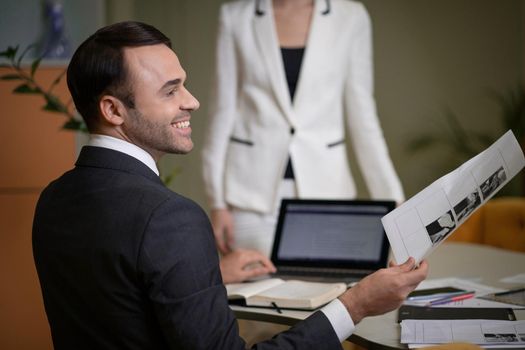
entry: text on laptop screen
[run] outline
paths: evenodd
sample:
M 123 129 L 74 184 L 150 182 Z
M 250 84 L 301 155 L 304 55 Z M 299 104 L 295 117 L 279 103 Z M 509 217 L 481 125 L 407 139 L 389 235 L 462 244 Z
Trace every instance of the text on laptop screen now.
M 296 204 L 288 203 L 285 217 L 281 231 L 280 244 L 277 254 L 279 260 L 331 260 L 346 261 L 350 260 L 361 261 L 378 261 L 381 257 L 385 238 L 381 218 L 392 209 L 385 206 L 337 205 Z

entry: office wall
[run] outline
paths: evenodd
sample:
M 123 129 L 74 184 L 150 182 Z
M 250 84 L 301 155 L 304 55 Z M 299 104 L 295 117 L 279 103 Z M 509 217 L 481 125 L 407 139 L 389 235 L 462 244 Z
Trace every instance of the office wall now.
M 497 135 L 503 131 L 498 115 L 498 105 L 488 97 L 488 90 L 502 91 L 515 85 L 524 78 L 524 0 L 518 0 L 393 0 L 362 0 L 370 14 L 373 26 L 376 96 L 380 118 L 393 160 L 403 183 L 407 196 L 414 194 L 430 182 L 461 162 L 452 151 L 444 147 L 434 147 L 424 152 L 415 153 L 407 151 L 407 142 L 424 131 L 437 135 L 449 132 L 444 112 L 449 108 L 458 114 L 460 121 L 469 132 L 483 132 Z M 200 151 L 208 110 L 209 83 L 212 70 L 216 23 L 219 5 L 226 1 L 186 0 L 173 1 L 153 0 L 147 2 L 119 0 L 126 3 L 125 8 L 137 19 L 153 23 L 166 32 L 174 40 L 174 45 L 189 76 L 188 86 L 201 101 L 201 107 L 192 120 L 195 149 L 189 156 L 167 156 L 161 164 L 164 169 L 177 168 L 182 170 L 173 183 L 172 188 L 195 199 L 202 204 L 206 203 L 200 176 Z M 362 179 L 358 179 L 360 198 L 368 195 Z M 353 168 L 358 178 L 357 167 Z
M 105 15 L 106 7 L 105 0 L 14 0 L 0 0 L 0 50 L 4 50 L 9 45 L 19 45 L 24 48 L 31 44 L 37 44 L 38 47 L 42 46 L 42 42 L 46 40 L 46 31 L 48 24 L 45 13 L 45 1 L 61 3 L 63 8 L 65 33 L 72 50 L 77 46 L 90 34 L 97 28 L 103 25 L 106 20 Z M 28 53 L 28 57 L 32 57 L 36 55 L 38 51 L 32 51 Z
M 430 152 L 412 154 L 406 151 L 407 141 L 424 131 L 429 131 L 434 135 L 451 132 L 444 117 L 448 108 L 457 114 L 459 120 L 468 132 L 489 133 L 496 136 L 504 132 L 499 117 L 499 105 L 488 96 L 490 91 L 502 92 L 523 81 L 523 1 L 477 1 L 463 0 L 421 1 L 399 0 L 393 1 L 365 0 L 374 22 L 375 33 L 376 93 L 379 111 L 394 160 L 408 195 L 412 194 L 462 161 L 449 147 L 436 147 Z
M 2 166 L 0 176 L 0 349 L 11 350 L 37 350 L 52 349 L 51 337 L 33 259 L 31 245 L 31 227 L 36 202 L 41 191 L 49 182 L 73 166 L 75 158 L 75 133 L 60 129 L 65 120 L 63 116 L 43 111 L 44 98 L 34 95 L 14 95 L 10 93 L 21 81 L 0 81 L 0 162 Z M 0 52 L 9 46 L 20 45 L 21 50 L 31 44 L 41 42 L 44 37 L 43 1 L 27 0 L 0 0 Z M 105 22 L 105 5 L 103 0 L 63 0 L 66 32 L 72 46 L 77 45 Z M 36 75 L 36 80 L 47 88 L 66 67 L 66 60 L 41 62 L 41 67 Z M 69 95 L 63 79 L 53 91 L 66 102 Z M 28 59 L 23 61 L 24 66 L 34 58 L 34 52 L 29 52 Z M 6 68 L 0 68 L 0 76 L 11 72 Z
M 525 0 L 428 0 L 424 1 L 406 0 L 385 1 L 377 0 L 362 0 L 370 13 L 373 25 L 374 37 L 376 96 L 380 118 L 391 154 L 408 196 L 413 194 L 458 162 L 448 149 L 436 147 L 429 152 L 411 153 L 406 150 L 408 140 L 426 130 L 438 134 L 446 132 L 445 110 L 449 108 L 456 111 L 467 130 L 498 133 L 502 131 L 498 117 L 498 107 L 487 95 L 487 89 L 503 90 L 524 79 Z M 201 103 L 201 109 L 193 115 L 195 150 L 188 156 L 167 156 L 161 163 L 162 171 L 169 172 L 172 168 L 181 170 L 171 187 L 176 190 L 195 199 L 202 204 L 206 203 L 201 181 L 199 156 L 208 110 L 209 83 L 212 72 L 216 22 L 219 6 L 226 1 L 188 0 L 151 0 L 146 2 L 137 0 L 97 0 L 92 8 L 86 8 L 85 2 L 78 0 L 63 0 L 68 16 L 75 19 L 67 23 L 76 44 L 101 24 L 128 19 L 136 19 L 154 24 L 170 36 L 189 76 L 188 85 Z M 0 16 L 0 44 L 24 39 L 30 42 L 40 34 L 39 14 L 34 10 L 34 0 L 0 0 L 0 4 L 4 10 Z M 363 183 L 359 178 L 360 197 L 368 196 Z M 95 9 L 98 16 L 85 16 L 79 15 Z M 21 25 L 17 25 L 16 18 L 25 18 Z M 88 17 L 92 19 L 88 28 L 84 25 Z M 358 167 L 354 166 L 354 171 L 359 179 Z
M 49 328 L 43 306 L 41 293 L 33 260 L 31 244 L 31 231 L 33 214 L 39 194 L 48 183 L 70 168 L 75 160 L 73 132 L 59 130 L 66 118 L 41 110 L 44 102 L 40 96 L 11 95 L 11 90 L 20 83 L 16 81 L 0 82 L 0 161 L 3 167 L 0 176 L 0 349 L 11 350 L 43 350 L 52 348 Z M 65 67 L 41 68 L 36 77 L 44 86 L 49 86 Z M 64 80 L 54 91 L 62 98 L 68 98 L 67 89 Z M 0 68 L 0 75 L 6 74 L 8 69 Z

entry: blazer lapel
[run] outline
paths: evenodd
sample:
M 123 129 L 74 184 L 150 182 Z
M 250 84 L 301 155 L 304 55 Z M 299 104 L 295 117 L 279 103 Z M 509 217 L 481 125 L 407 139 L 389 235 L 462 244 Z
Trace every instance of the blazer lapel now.
M 290 97 L 285 75 L 283 63 L 275 27 L 273 11 L 271 0 L 262 0 L 260 5 L 264 12 L 262 16 L 254 15 L 253 23 L 256 40 L 260 51 L 259 55 L 263 60 L 274 91 L 275 96 L 284 114 L 289 121 L 294 125 L 294 119 Z
M 328 52 L 332 51 L 330 47 L 331 44 L 330 39 L 335 33 L 332 28 L 334 18 L 330 19 L 331 14 L 322 14 L 325 10 L 325 1 L 321 0 L 315 0 L 315 3 L 304 54 L 299 76 L 298 82 L 294 98 L 294 106 L 308 106 L 312 98 L 311 92 L 316 90 L 311 87 L 316 85 L 314 71 L 322 70 L 327 61 L 324 58 Z

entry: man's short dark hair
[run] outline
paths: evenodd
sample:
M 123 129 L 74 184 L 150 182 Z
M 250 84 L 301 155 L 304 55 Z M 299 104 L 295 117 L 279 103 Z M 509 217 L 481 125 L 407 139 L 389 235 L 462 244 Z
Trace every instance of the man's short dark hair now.
M 127 47 L 136 47 L 160 44 L 164 44 L 171 48 L 171 42 L 166 36 L 153 26 L 139 22 L 127 21 L 114 24 L 101 28 L 82 43 L 75 52 L 68 67 L 67 74 L 67 83 L 77 110 L 83 117 L 89 130 L 92 130 L 98 117 L 98 100 L 104 94 L 109 94 L 118 98 L 129 108 L 134 108 L 134 101 L 132 87 L 129 82 L 129 73 L 124 63 L 123 49 Z

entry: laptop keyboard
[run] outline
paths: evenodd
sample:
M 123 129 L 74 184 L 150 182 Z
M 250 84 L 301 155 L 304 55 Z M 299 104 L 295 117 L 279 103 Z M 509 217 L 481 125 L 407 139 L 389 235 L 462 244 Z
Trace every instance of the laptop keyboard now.
M 368 273 L 361 270 L 346 270 L 330 268 L 318 268 L 296 267 L 286 267 L 280 266 L 278 270 L 277 274 L 282 275 L 307 276 L 316 276 L 334 278 L 352 278 L 357 279 L 362 278 L 368 274 Z

